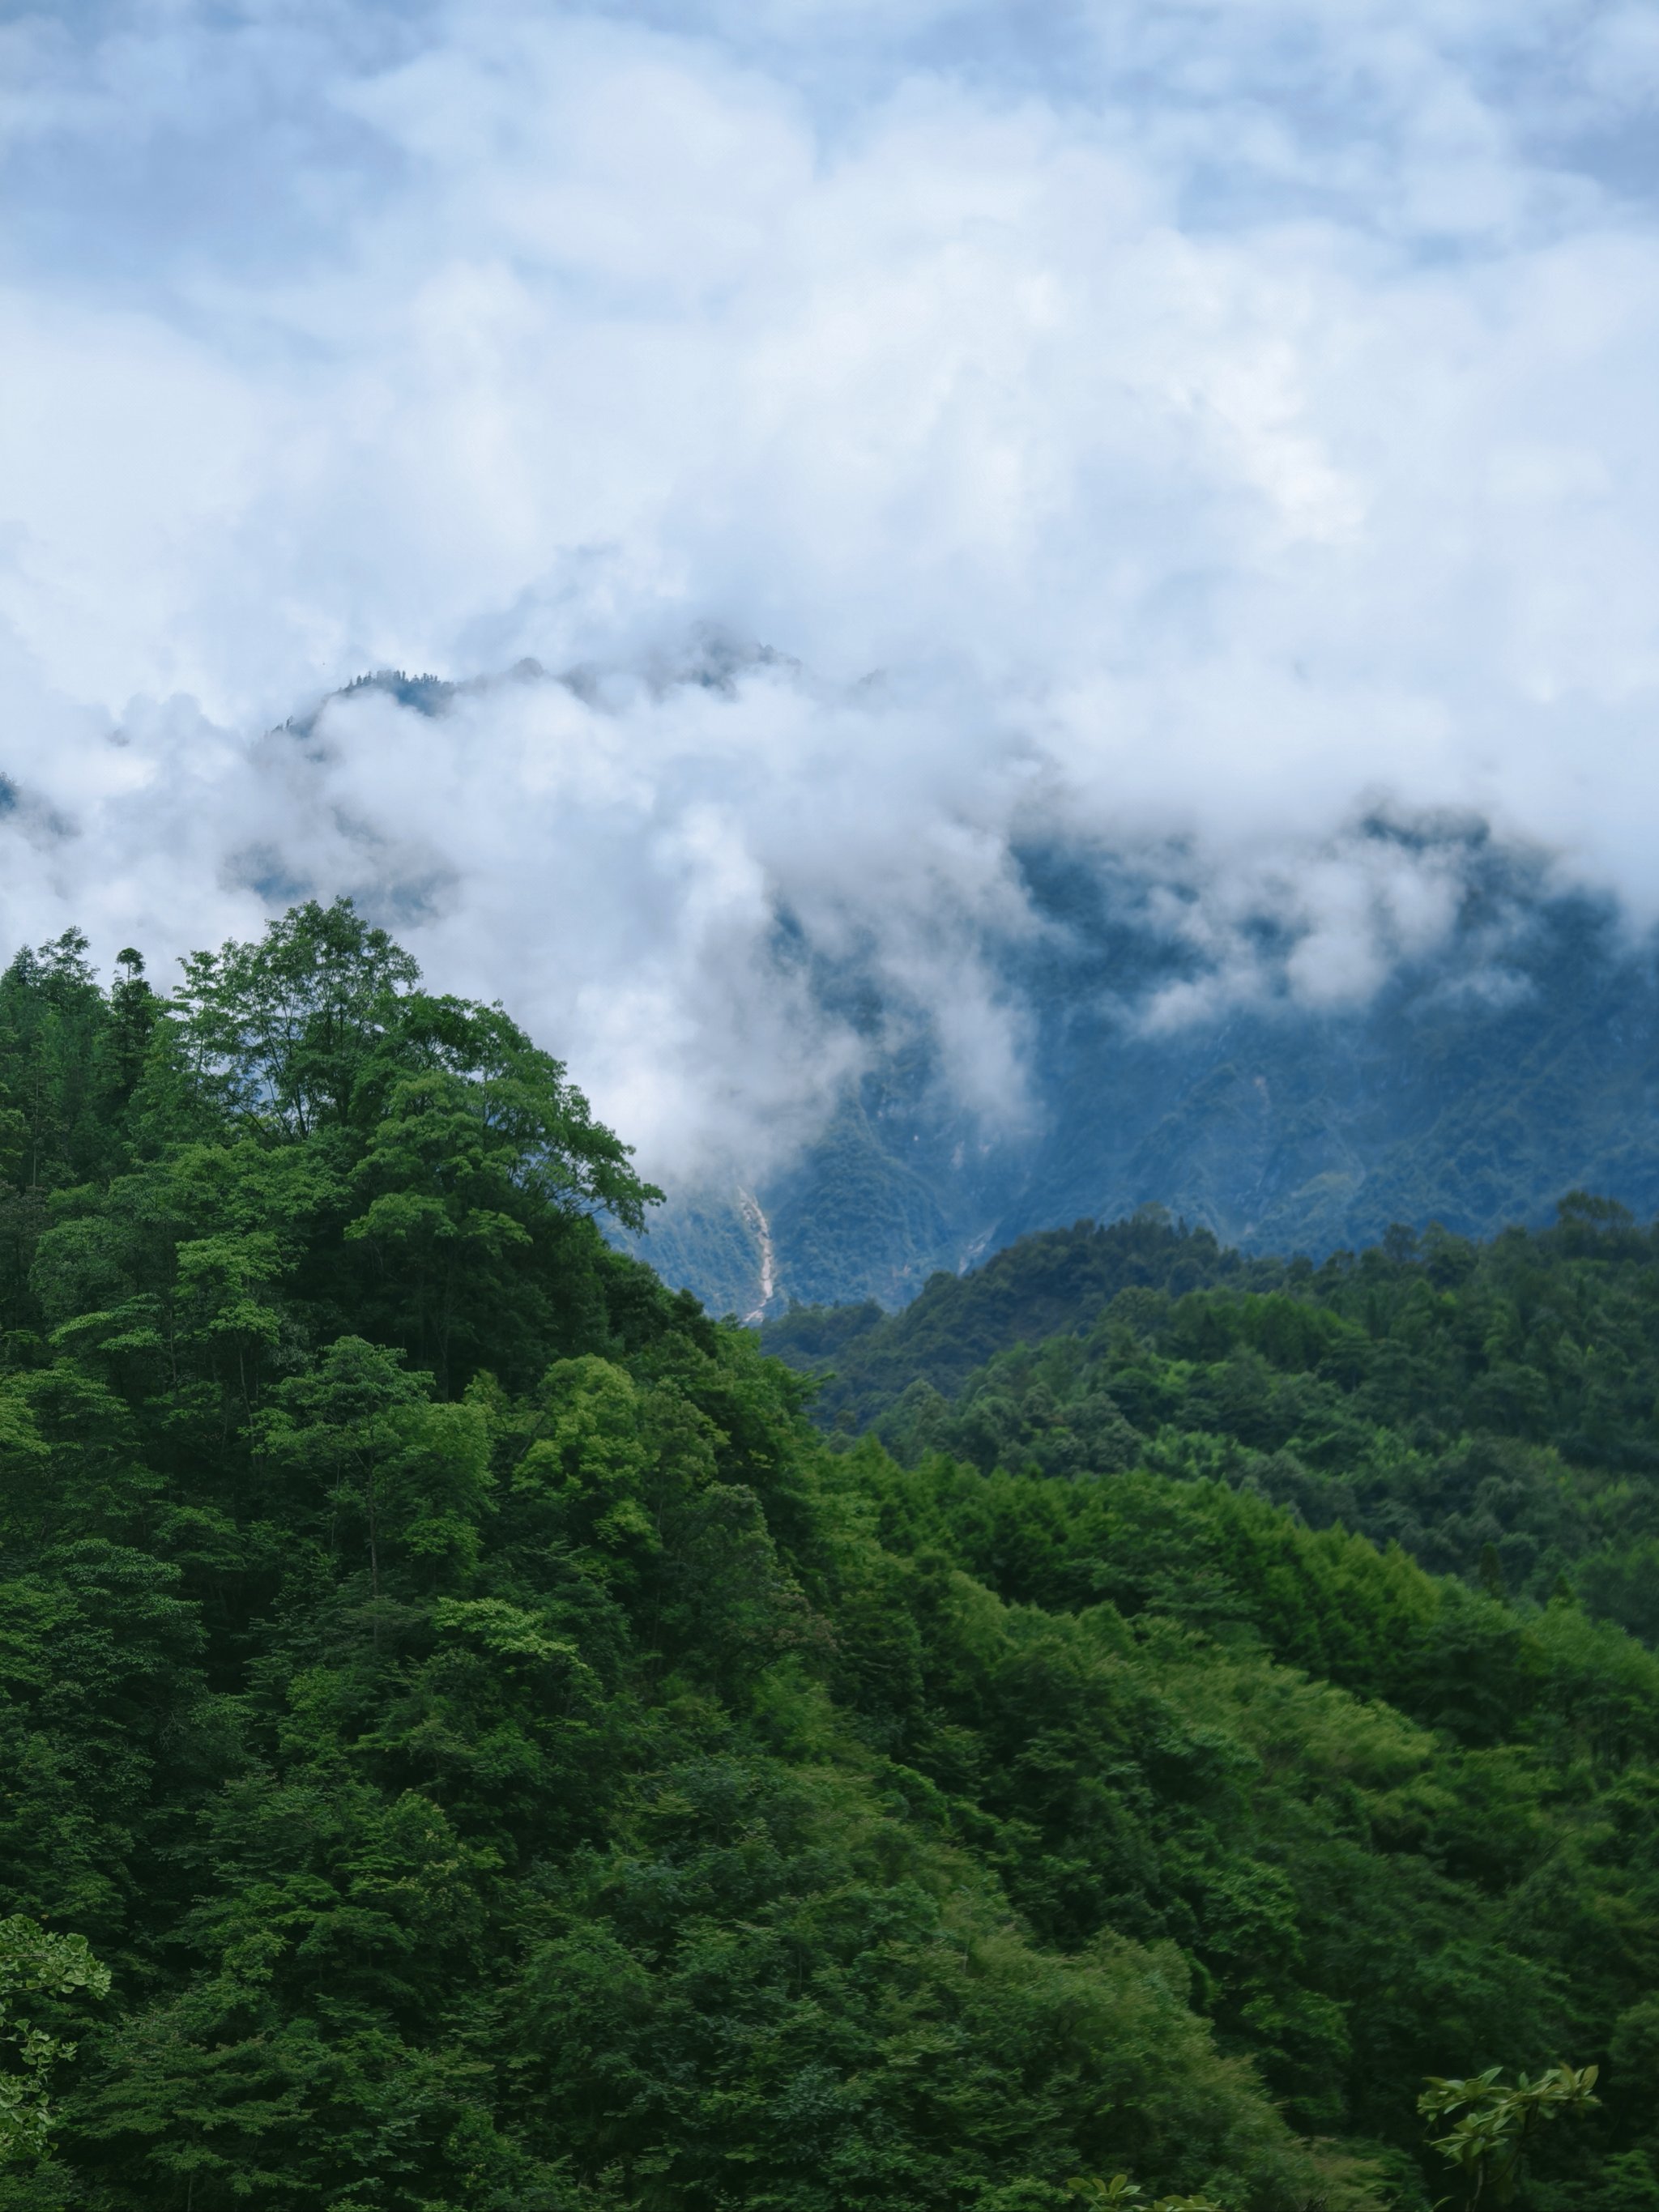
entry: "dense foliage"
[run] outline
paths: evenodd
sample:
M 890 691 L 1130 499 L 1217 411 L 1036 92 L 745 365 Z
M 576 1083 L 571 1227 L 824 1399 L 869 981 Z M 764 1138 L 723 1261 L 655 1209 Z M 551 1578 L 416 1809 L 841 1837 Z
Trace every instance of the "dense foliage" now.
M 762 1328 L 765 1348 L 818 1377 L 814 1408 L 821 1423 L 849 1431 L 865 1428 L 917 1382 L 953 1399 L 997 1353 L 1085 1328 L 1121 1289 L 1159 1290 L 1174 1296 L 1221 1284 L 1240 1288 L 1272 1289 L 1284 1283 L 1285 1263 L 1224 1250 L 1207 1231 L 1174 1228 L 1161 1208 L 1147 1207 L 1107 1227 L 1090 1222 L 1023 1237 L 968 1273 L 934 1273 L 912 1303 L 890 1315 L 874 1302 L 829 1307 L 795 1304 Z
M 895 1399 L 908 1464 L 872 1438 L 832 1449 L 805 1417 L 809 1383 L 608 1245 L 594 1215 L 637 1223 L 653 1195 L 564 1077 L 499 1011 L 425 994 L 405 955 L 346 908 L 307 908 L 253 945 L 196 957 L 166 1002 L 129 957 L 101 992 L 73 936 L 16 961 L 0 982 L 0 1133 L 12 1188 L 0 1206 L 0 1917 L 88 1942 L 114 1981 L 41 1993 L 39 2033 L 80 2045 L 58 2068 L 52 2151 L 0 2164 L 0 2207 L 385 2207 L 391 2212 L 969 2207 L 1034 2212 L 1104 2198 L 1121 2172 L 1151 2197 L 1206 2191 L 1235 2212 L 1420 2204 L 1441 2191 L 1417 2106 L 1425 2077 L 1599 2064 L 1598 2108 L 1541 2139 L 1527 2187 L 1552 2212 L 1659 2212 L 1659 1659 L 1568 1597 L 1518 1605 L 1279 1506 L 1247 1478 L 1264 1453 L 1334 1484 L 1335 1466 L 1193 1423 L 1184 1458 L 1127 1387 L 1035 1382 L 1042 1361 L 1164 1378 L 1258 1362 L 1276 1390 L 1297 1375 L 1249 1316 L 1385 1344 L 1363 1305 L 1369 1261 L 1324 1289 L 1230 1272 L 1112 1295 L 1106 1331 L 1004 1357 L 1028 1427 L 1041 1386 L 1088 1451 L 924 1447 L 973 1407 Z M 1224 1348 L 1170 1334 L 1209 1310 L 1243 1316 Z M 1430 1259 L 1381 1258 L 1403 1313 Z M 1625 1266 L 1600 1240 L 1634 1233 L 1589 1220 L 1590 1269 Z M 1641 1467 L 1602 1456 L 1595 1480 L 1642 1491 Z
M 1290 1506 L 1311 1527 L 1357 1530 L 1501 1595 L 1577 1594 L 1590 1610 L 1659 1642 L 1659 1230 L 1640 1229 L 1613 1202 L 1574 1194 L 1547 1231 L 1509 1231 L 1488 1244 L 1395 1229 L 1378 1248 L 1311 1263 L 1241 1258 L 1150 1212 L 1122 1223 L 1024 1239 L 975 1277 L 939 1279 L 908 1311 L 889 1318 L 868 1308 L 799 1310 L 768 1332 L 769 1346 L 803 1367 L 836 1370 L 822 1394 L 824 1414 L 843 1427 L 873 1426 L 906 1461 L 934 1449 L 977 1464 L 1066 1475 L 1135 1467 L 1224 1480 Z

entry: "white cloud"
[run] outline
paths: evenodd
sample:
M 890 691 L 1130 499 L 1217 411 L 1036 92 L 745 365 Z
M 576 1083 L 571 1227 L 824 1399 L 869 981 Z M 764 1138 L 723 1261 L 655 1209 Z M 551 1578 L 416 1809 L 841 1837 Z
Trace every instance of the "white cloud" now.
M 823 1004 L 812 959 L 861 963 L 896 1019 L 930 1018 L 958 1085 L 990 1115 L 1018 1118 L 1022 1024 L 986 947 L 1033 929 L 1013 853 L 1037 833 L 1132 854 L 1147 899 L 1201 963 L 1154 1015 L 1189 1019 L 1243 993 L 1345 1004 L 1450 927 L 1457 881 L 1451 847 L 1356 835 L 1366 810 L 1474 813 L 1653 919 L 1659 474 L 1650 365 L 1659 342 L 1659 216 L 1638 147 L 1654 59 L 1642 9 L 1475 0 L 1097 0 L 1070 10 L 777 0 L 762 8 L 391 8 L 252 0 L 235 12 L 155 1 L 13 21 L 0 137 L 21 221 L 0 268 L 0 767 L 21 795 L 5 823 L 0 927 L 37 939 L 75 919 L 161 954 L 257 921 L 291 886 L 379 896 L 441 979 L 521 1005 L 650 1157 L 673 1165 L 791 1142 L 872 1040 Z M 365 667 L 499 672 L 522 657 L 611 672 L 586 686 L 496 683 L 429 720 L 368 693 L 328 709 L 309 748 L 260 732 Z M 698 623 L 771 641 L 810 672 L 763 666 L 722 687 L 667 678 Z

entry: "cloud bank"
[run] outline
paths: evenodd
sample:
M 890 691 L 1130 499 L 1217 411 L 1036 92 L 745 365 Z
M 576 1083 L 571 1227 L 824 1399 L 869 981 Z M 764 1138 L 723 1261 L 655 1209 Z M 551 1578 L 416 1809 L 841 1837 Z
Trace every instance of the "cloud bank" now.
M 1455 838 L 1367 835 L 1366 823 L 1473 819 L 1654 921 L 1658 672 L 1659 38 L 1647 7 L 1449 0 L 1081 0 L 1069 8 L 796 0 L 571 8 L 154 3 L 12 13 L 0 29 L 0 152 L 17 222 L 0 253 L 0 928 L 15 942 L 80 921 L 103 956 L 135 941 L 157 958 L 239 930 L 297 893 L 352 890 L 394 921 L 436 979 L 520 1007 L 660 1173 L 689 1175 L 788 1146 L 896 1025 L 927 1030 L 959 1096 L 1006 1128 L 1020 1121 L 1023 1013 L 995 949 L 1041 933 L 1018 857 L 1035 839 L 1128 859 L 1144 902 L 1197 964 L 1137 1018 L 1194 1020 L 1243 995 L 1348 1004 L 1452 928 L 1462 882 Z M 311 712 L 337 685 L 383 666 L 461 682 L 437 714 L 371 687 Z

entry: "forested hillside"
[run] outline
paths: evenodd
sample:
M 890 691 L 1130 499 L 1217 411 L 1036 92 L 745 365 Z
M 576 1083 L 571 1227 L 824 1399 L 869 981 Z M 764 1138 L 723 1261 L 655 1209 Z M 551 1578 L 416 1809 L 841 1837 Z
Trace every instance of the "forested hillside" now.
M 978 1368 L 1001 1352 L 1086 1328 L 1121 1289 L 1156 1290 L 1174 1296 L 1221 1282 L 1241 1288 L 1277 1288 L 1285 1278 L 1285 1263 L 1223 1249 L 1207 1231 L 1174 1227 L 1163 1208 L 1149 1207 L 1106 1227 L 1087 1222 L 1021 1238 L 966 1274 L 936 1273 L 911 1304 L 890 1315 L 877 1303 L 823 1307 L 795 1305 L 761 1327 L 765 1349 L 816 1376 L 814 1406 L 819 1419 L 847 1431 L 866 1428 L 914 1384 L 924 1383 L 950 1397 L 961 1391 Z
M 1048 1257 L 1046 1290 L 985 1271 L 1006 1308 L 953 1352 L 942 1297 L 902 1387 L 897 1358 L 841 1410 L 891 1435 L 826 1438 L 807 1416 L 812 1383 L 609 1246 L 594 1215 L 638 1224 L 653 1196 L 564 1075 L 501 1012 L 427 994 L 398 948 L 341 906 L 295 911 L 258 944 L 194 957 L 166 1000 L 129 958 L 101 989 L 73 935 L 17 959 L 1 981 L 0 1761 L 0 2208 L 378 2207 L 392 2212 L 714 2212 L 718 2206 L 1031 2212 L 1203 2191 L 1232 2212 L 1462 2203 L 1480 2176 L 1449 2177 L 1417 2106 L 1426 2076 L 1597 2064 L 1599 2103 L 1541 2131 L 1522 2186 L 1540 2212 L 1656 2212 L 1659 2201 L 1659 1658 L 1613 1621 L 1589 1562 L 1630 1556 L 1651 1480 L 1647 1238 L 1588 1207 L 1540 1241 L 1389 1249 L 1319 1271 L 1242 1265 L 1153 1221 Z M 1443 1577 L 1353 1531 L 1386 1477 L 1437 1532 L 1463 1453 L 1477 1504 L 1490 1468 L 1565 1517 L 1526 1558 L 1474 1527 Z M 849 1358 L 870 1320 L 817 1327 Z
M 1659 1643 L 1659 1231 L 1638 1227 L 1617 1203 L 1577 1194 L 1563 1201 L 1550 1231 L 1510 1230 L 1489 1243 L 1394 1229 L 1381 1246 L 1323 1262 L 1243 1258 L 1150 1211 L 1103 1230 L 1090 1224 L 1019 1241 L 973 1276 L 938 1279 L 913 1306 L 891 1317 L 872 1307 L 795 1311 L 764 1332 L 769 1348 L 820 1376 L 819 1420 L 846 1433 L 872 1426 L 906 1463 L 935 1449 L 981 1467 L 1066 1476 L 1144 1467 L 1172 1477 L 1212 1477 L 1289 1506 L 1307 1526 L 1357 1530 L 1500 1595 L 1566 1595 Z

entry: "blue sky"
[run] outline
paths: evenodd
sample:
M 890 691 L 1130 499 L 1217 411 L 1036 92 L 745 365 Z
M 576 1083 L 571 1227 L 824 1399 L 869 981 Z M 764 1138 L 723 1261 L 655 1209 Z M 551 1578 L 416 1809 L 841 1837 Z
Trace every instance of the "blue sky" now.
M 1659 10 L 1534 0 L 1158 0 L 970 7 L 807 0 L 635 7 L 168 3 L 1 13 L 0 768 L 16 787 L 0 917 L 13 939 L 82 920 L 104 954 L 131 939 L 158 954 L 255 925 L 275 886 L 356 890 L 398 913 L 434 973 L 525 1006 L 619 1120 L 682 1168 L 805 1122 L 860 1050 L 775 972 L 769 951 L 781 905 L 832 951 L 854 945 L 943 1037 L 960 1084 L 993 1114 L 1019 1111 L 1019 1021 L 975 955 L 983 933 L 1026 927 L 1007 854 L 1031 825 L 1141 857 L 1209 963 L 1206 985 L 1149 1018 L 1196 1018 L 1243 994 L 1343 1004 L 1446 932 L 1458 884 L 1444 845 L 1379 855 L 1358 830 L 1368 810 L 1474 812 L 1652 921 L 1659 643 Z M 486 687 L 433 728 L 374 699 L 331 710 L 304 757 L 261 733 L 365 667 L 489 676 L 524 658 L 602 671 L 597 687 Z M 789 654 L 720 692 L 670 678 L 705 625 Z

